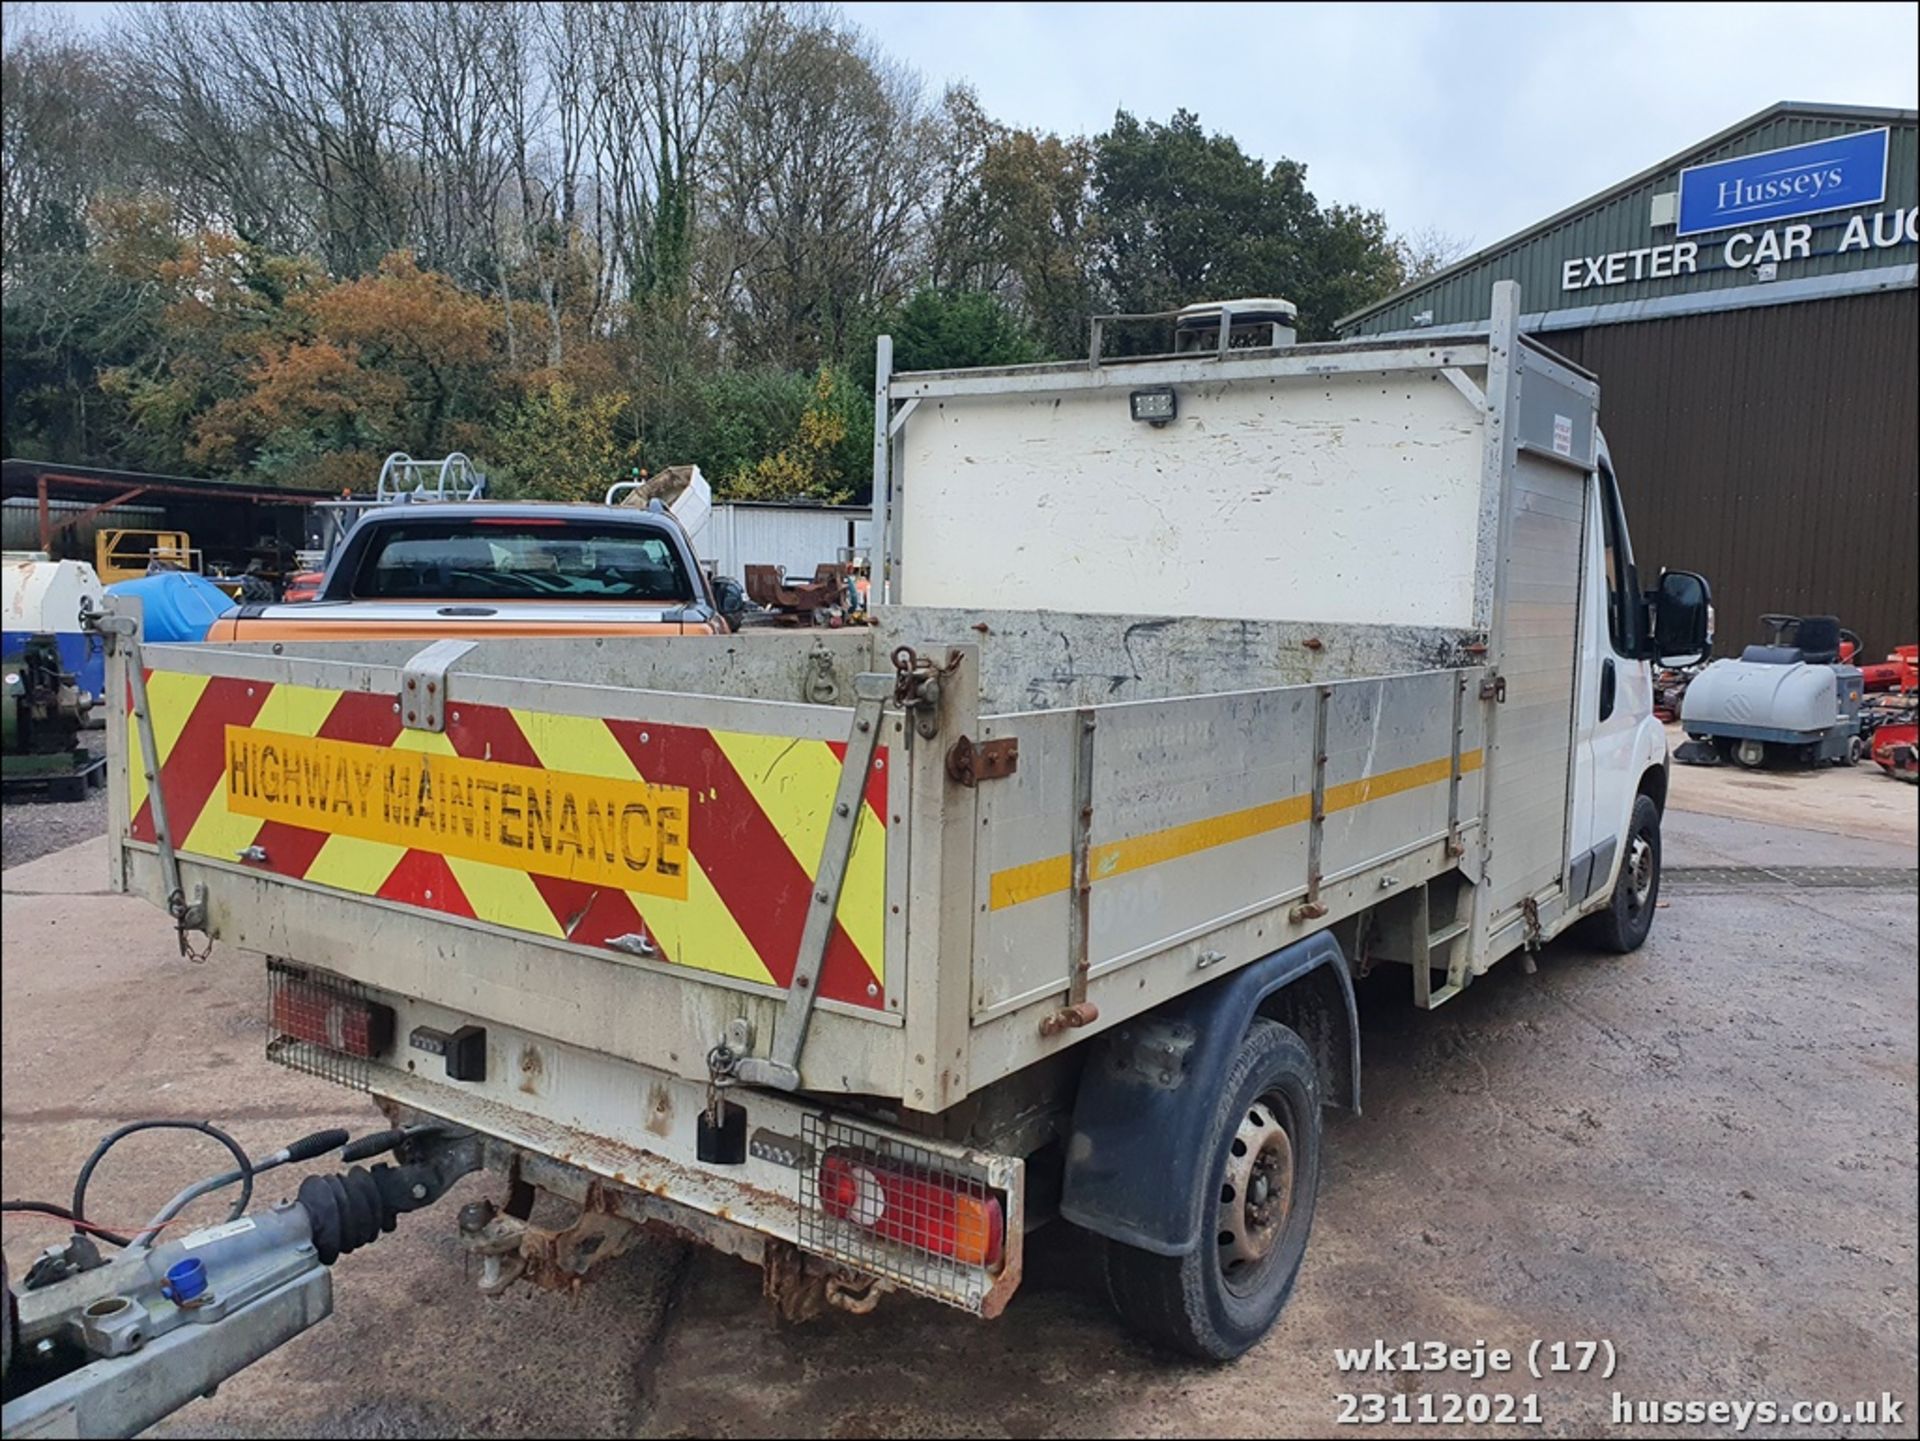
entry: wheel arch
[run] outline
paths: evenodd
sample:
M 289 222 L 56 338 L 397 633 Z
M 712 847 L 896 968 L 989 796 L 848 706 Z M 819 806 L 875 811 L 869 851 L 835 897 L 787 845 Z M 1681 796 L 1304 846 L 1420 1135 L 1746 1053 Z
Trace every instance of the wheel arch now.
M 1664 762 L 1647 768 L 1643 773 L 1636 788 L 1636 795 L 1647 795 L 1653 802 L 1657 811 L 1664 817 L 1670 780 L 1670 769 Z
M 1314 1058 L 1323 1104 L 1360 1109 L 1358 1016 L 1345 958 L 1331 934 L 1322 932 L 1285 947 L 1141 1017 L 1122 1023 L 1092 1041 L 1076 1099 L 1059 1212 L 1076 1224 L 1121 1243 L 1163 1255 L 1186 1255 L 1201 1238 L 1202 1214 L 1197 1187 L 1166 1184 L 1169 1175 L 1190 1176 L 1207 1138 L 1207 1121 L 1236 1048 L 1254 1019 L 1273 1019 L 1295 1030 Z

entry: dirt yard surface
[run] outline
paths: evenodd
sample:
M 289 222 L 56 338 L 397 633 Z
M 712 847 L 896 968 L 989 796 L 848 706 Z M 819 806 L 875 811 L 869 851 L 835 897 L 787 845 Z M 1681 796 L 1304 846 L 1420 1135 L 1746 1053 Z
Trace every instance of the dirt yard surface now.
M 105 832 L 108 788 L 103 784 L 89 789 L 84 799 L 66 802 L 28 798 L 0 807 L 0 867 L 13 867 L 62 850 Z M 104 738 L 92 732 L 80 742 L 97 754 L 104 751 Z
M 1401 973 L 1376 975 L 1363 988 L 1366 1114 L 1333 1120 L 1314 1239 L 1295 1298 L 1274 1335 L 1238 1365 L 1213 1370 L 1165 1359 L 1121 1331 L 1092 1281 L 1094 1243 L 1057 1225 L 1031 1239 L 1028 1283 L 1003 1320 L 985 1325 L 928 1303 L 888 1298 L 875 1315 L 783 1328 L 763 1309 L 755 1271 L 730 1259 L 654 1244 L 616 1263 L 572 1302 L 522 1293 L 487 1302 L 464 1274 L 452 1216 L 482 1179 L 336 1267 L 336 1316 L 149 1433 L 162 1436 L 1174 1436 L 1331 1434 L 1345 1393 L 1538 1395 L 1541 1427 L 1450 1426 L 1454 1434 L 1647 1434 L 1610 1424 L 1614 1392 L 1629 1401 L 1901 1401 L 1905 1416 L 1893 1427 L 1754 1425 L 1748 1434 L 1913 1435 L 1916 1411 L 1916 998 L 1913 791 L 1894 786 L 1907 808 L 1906 842 L 1670 812 L 1667 895 L 1651 943 L 1626 959 L 1556 944 L 1532 976 L 1507 963 L 1431 1016 L 1412 1010 Z M 112 1125 L 151 1114 L 214 1117 L 261 1151 L 328 1123 L 372 1130 L 376 1116 L 353 1096 L 264 1062 L 259 961 L 224 947 L 200 967 L 179 959 L 160 916 L 141 902 L 105 895 L 100 844 L 8 868 L 4 881 L 4 1193 L 64 1201 L 86 1150 Z M 1334 1348 L 1433 1340 L 1525 1350 L 1533 1340 L 1612 1342 L 1615 1376 L 1341 1375 Z M 221 1164 L 215 1151 L 141 1135 L 100 1170 L 88 1209 L 106 1223 L 136 1223 L 184 1180 Z M 12 1275 L 58 1230 L 9 1216 L 4 1241 Z M 302 1167 L 262 1185 L 263 1202 L 292 1193 Z M 1680 1426 L 1658 1434 L 1726 1434 L 1724 1426 Z M 1401 1437 L 1427 1428 L 1341 1428 Z
M 1674 764 L 1671 786 L 1674 804 L 1689 811 L 1893 842 L 1913 848 L 1920 833 L 1920 799 L 1913 784 L 1892 780 L 1875 764 L 1866 761 L 1854 767 L 1775 765 L 1751 772 L 1735 765 L 1699 766 Z M 1678 724 L 1667 726 L 1670 754 L 1686 740 Z

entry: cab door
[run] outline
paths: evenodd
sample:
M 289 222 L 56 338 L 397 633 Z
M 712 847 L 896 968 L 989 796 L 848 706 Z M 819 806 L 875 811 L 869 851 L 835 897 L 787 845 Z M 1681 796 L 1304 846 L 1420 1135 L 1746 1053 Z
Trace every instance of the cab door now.
M 1575 907 L 1604 887 L 1609 880 L 1637 785 L 1640 732 L 1652 704 L 1651 671 L 1645 662 L 1636 658 L 1638 622 L 1635 567 L 1618 486 L 1603 441 L 1588 495 L 1588 526 L 1583 570 L 1581 682 L 1577 689 L 1575 813 L 1572 826 L 1570 903 Z

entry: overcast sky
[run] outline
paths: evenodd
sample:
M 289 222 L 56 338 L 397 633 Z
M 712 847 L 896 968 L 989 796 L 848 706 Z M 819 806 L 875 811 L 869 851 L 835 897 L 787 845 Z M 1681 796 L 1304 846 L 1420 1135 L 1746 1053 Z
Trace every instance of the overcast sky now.
M 1098 133 L 1120 107 L 1160 120 L 1184 106 L 1264 160 L 1291 157 L 1309 166 L 1309 185 L 1322 200 L 1381 208 L 1397 231 L 1435 229 L 1482 247 L 1610 185 L 1781 99 L 1913 108 L 1920 104 L 1920 5 L 1894 4 L 1278 4 L 1112 3 L 849 3 L 842 8 L 889 52 L 919 70 L 934 92 L 952 80 L 972 83 L 989 113 L 1008 123 L 1064 133 Z M 118 6 L 58 2 L 37 8 L 64 13 L 89 29 L 105 27 Z
M 1184 106 L 1264 160 L 1289 157 L 1307 164 L 1309 186 L 1320 199 L 1383 209 L 1396 230 L 1435 227 L 1482 247 L 1604 188 L 1782 99 L 1914 108 L 1920 95 L 1920 6 L 1901 4 L 1520 5 L 1199 4 L 1171 3 L 847 4 L 846 14 L 935 85 L 968 80 L 990 113 L 1009 123 L 1062 132 L 1098 133 L 1119 107 L 1159 119 Z

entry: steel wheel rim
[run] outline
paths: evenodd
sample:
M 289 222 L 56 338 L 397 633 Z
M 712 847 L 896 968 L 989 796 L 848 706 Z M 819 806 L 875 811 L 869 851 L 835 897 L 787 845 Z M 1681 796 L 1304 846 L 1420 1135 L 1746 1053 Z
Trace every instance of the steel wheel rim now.
M 1216 1225 L 1218 1261 L 1225 1286 L 1237 1295 L 1246 1295 L 1258 1286 L 1292 1212 L 1296 1171 L 1293 1143 L 1286 1126 L 1287 1109 L 1279 1094 L 1265 1093 L 1247 1108 L 1230 1144 L 1219 1192 Z
M 1630 905 L 1636 912 L 1645 906 L 1650 897 L 1654 880 L 1653 851 L 1651 841 L 1646 832 L 1636 832 L 1631 840 L 1627 862 Z

